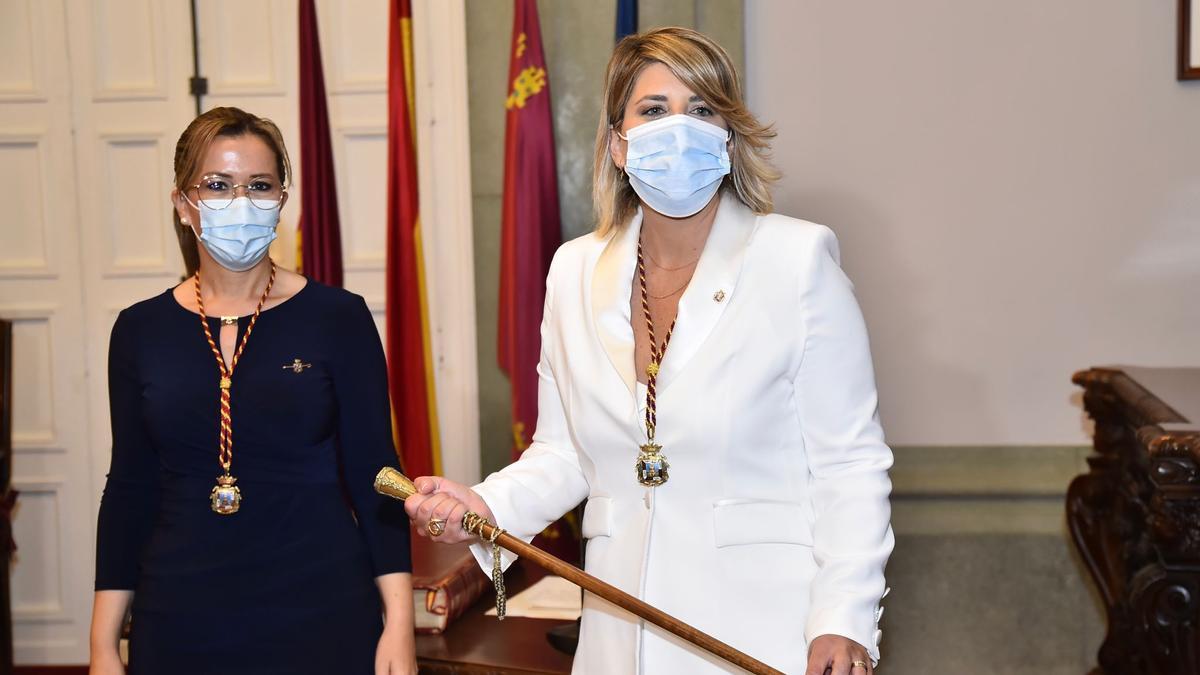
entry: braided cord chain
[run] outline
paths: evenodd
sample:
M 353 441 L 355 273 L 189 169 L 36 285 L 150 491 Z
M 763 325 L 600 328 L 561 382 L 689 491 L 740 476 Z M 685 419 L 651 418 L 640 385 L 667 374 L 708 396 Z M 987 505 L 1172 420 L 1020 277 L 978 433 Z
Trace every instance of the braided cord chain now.
M 223 470 L 228 474 L 230 470 L 232 457 L 232 431 L 230 410 L 232 377 L 250 336 L 273 286 L 276 275 L 276 266 L 272 259 L 269 280 L 262 296 L 228 367 L 209 327 L 201 293 L 200 270 L 194 274 L 194 286 L 200 318 L 204 334 L 217 363 L 220 376 L 219 384 L 220 390 L 220 409 L 219 462 Z
M 503 620 L 506 615 L 506 589 L 503 575 L 501 555 L 501 548 L 496 542 L 499 536 L 506 531 L 492 524 L 492 533 L 485 538 L 491 543 L 491 554 L 493 559 L 492 580 L 496 595 L 496 607 L 498 619 Z M 484 538 L 483 525 L 490 525 L 486 519 L 473 512 L 468 512 L 463 516 L 462 527 L 465 532 Z
M 656 383 L 661 364 L 675 327 L 675 320 L 669 327 L 661 346 L 657 346 L 653 322 L 650 309 L 642 244 L 639 239 L 638 246 L 637 269 L 640 287 L 641 301 L 650 344 L 650 362 L 646 367 L 647 379 L 647 393 L 645 421 L 648 440 L 652 443 L 655 439 L 656 421 Z

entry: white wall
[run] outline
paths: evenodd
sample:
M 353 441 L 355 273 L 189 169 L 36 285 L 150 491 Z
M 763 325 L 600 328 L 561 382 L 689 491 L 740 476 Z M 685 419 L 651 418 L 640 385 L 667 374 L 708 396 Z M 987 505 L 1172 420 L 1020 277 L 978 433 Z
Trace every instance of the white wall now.
M 828 224 L 841 238 L 844 265 L 855 282 L 870 327 L 886 428 L 893 444 L 1086 444 L 1087 432 L 1070 375 L 1091 364 L 1200 365 L 1200 84 L 1175 81 L 1175 4 L 1174 0 L 1010 0 L 1003 2 L 916 0 L 894 3 L 754 0 L 745 4 L 748 89 L 752 110 L 777 125 L 776 160 L 786 175 L 776 192 L 778 211 Z

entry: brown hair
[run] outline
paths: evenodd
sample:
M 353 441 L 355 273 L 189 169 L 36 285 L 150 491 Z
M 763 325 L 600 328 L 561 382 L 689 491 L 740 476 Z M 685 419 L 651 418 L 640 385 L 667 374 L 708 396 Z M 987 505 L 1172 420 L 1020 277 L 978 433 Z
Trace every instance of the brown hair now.
M 663 63 L 682 82 L 700 97 L 726 121 L 732 133 L 730 146 L 731 172 L 728 180 L 740 200 L 755 213 L 769 213 L 773 206 L 769 185 L 781 176 L 769 161 L 769 141 L 776 135 L 771 126 L 760 123 L 746 107 L 738 75 L 727 52 L 709 37 L 688 28 L 668 27 L 625 38 L 616 46 L 606 70 L 602 112 L 596 139 L 594 161 L 593 206 L 596 218 L 596 231 L 602 236 L 626 226 L 640 202 L 624 173 L 610 158 L 609 134 L 623 123 L 625 109 L 640 73 L 652 63 Z
M 291 165 L 281 133 L 276 124 L 268 119 L 259 117 L 235 107 L 216 107 L 196 117 L 182 133 L 177 143 L 174 156 L 174 187 L 182 192 L 189 187 L 204 157 L 214 140 L 220 137 L 236 137 L 252 134 L 260 138 L 275 154 L 278 177 L 282 185 L 289 186 L 291 179 Z M 187 277 L 193 275 L 199 266 L 198 244 L 192 228 L 182 224 L 177 211 L 172 210 L 173 220 L 185 265 Z

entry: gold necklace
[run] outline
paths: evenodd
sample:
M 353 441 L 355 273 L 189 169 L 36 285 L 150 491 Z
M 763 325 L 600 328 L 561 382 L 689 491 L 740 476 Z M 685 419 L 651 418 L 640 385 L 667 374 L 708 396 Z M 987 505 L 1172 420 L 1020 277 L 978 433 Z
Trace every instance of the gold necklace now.
M 635 465 L 637 478 L 640 484 L 649 487 L 653 487 L 664 484 L 669 478 L 669 463 L 661 451 L 663 447 L 655 443 L 656 417 L 656 385 L 661 363 L 673 332 L 676 321 L 672 321 L 661 346 L 656 346 L 654 327 L 649 305 L 649 295 L 647 289 L 642 243 L 639 239 L 638 248 L 637 269 L 641 294 L 642 306 L 650 344 L 650 361 L 646 368 L 647 384 L 645 425 L 648 442 L 640 446 L 638 458 Z
M 653 256 L 648 253 L 644 254 L 654 266 L 664 271 L 672 272 L 681 270 L 694 265 L 699 262 L 699 257 L 688 263 L 677 267 L 669 268 L 664 266 L 656 260 Z
M 270 260 L 271 269 L 268 283 L 243 336 L 233 355 L 231 363 L 227 366 L 208 325 L 201 293 L 200 271 L 196 271 L 194 278 L 196 298 L 203 331 L 217 363 L 219 372 L 220 408 L 219 463 L 224 473 L 217 478 L 217 484 L 210 493 L 211 510 L 222 515 L 231 515 L 239 510 L 242 497 L 240 489 L 235 484 L 237 479 L 230 474 L 232 455 L 232 437 L 230 395 L 233 374 L 272 288 L 276 274 L 276 264 Z
M 647 294 L 649 298 L 661 300 L 671 297 L 681 292 L 687 288 L 690 283 L 690 277 L 684 284 L 675 290 L 667 294 L 663 295 L 659 295 Z

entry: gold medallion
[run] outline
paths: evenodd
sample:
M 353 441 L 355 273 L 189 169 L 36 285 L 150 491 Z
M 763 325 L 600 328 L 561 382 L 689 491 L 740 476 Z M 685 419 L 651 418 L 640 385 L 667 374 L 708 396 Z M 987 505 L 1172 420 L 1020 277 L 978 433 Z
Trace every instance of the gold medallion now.
M 635 466 L 638 480 L 641 485 L 649 487 L 655 487 L 666 483 L 669 478 L 668 472 L 670 464 L 661 452 L 662 447 L 656 443 L 650 442 L 640 446 L 639 454 Z
M 212 490 L 210 496 L 211 507 L 214 512 L 223 515 L 230 515 L 235 513 L 239 510 L 242 497 L 240 490 L 235 484 L 237 480 L 228 473 L 217 478 L 217 484 Z

